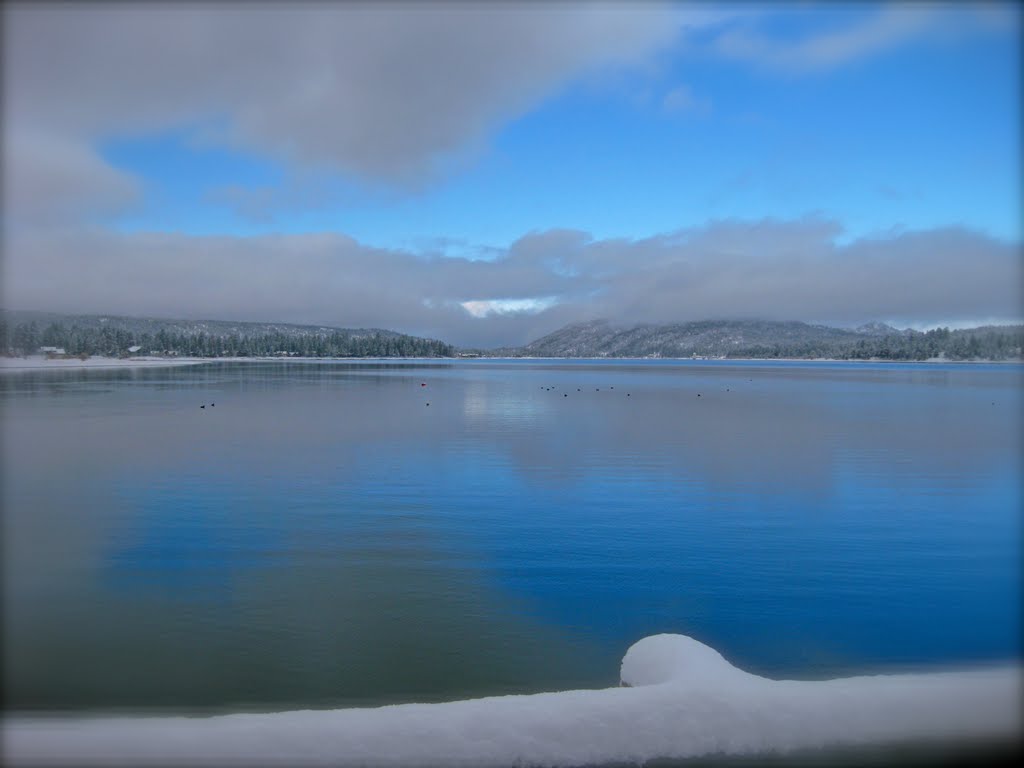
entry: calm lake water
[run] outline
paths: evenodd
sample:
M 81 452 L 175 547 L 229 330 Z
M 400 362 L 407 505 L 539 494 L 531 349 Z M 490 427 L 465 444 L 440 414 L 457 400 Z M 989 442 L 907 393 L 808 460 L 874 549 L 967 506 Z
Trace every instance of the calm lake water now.
M 30 372 L 0 376 L 3 428 L 3 691 L 8 709 L 112 709 L 263 710 L 423 701 L 618 684 L 618 664 L 630 643 L 659 631 L 691 634 L 754 673 L 811 678 L 860 672 L 916 669 L 1020 658 L 1022 366 L 777 363 L 459 361 L 455 362 L 253 362 L 161 369 Z

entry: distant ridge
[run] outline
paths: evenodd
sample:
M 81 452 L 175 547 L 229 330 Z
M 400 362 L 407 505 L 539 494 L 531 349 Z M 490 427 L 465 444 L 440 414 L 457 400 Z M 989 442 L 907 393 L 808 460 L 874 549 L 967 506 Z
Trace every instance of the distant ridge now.
M 270 333 L 281 333 L 292 336 L 313 336 L 336 332 L 360 336 L 380 335 L 390 337 L 400 337 L 404 335 L 390 330 L 372 328 L 348 328 L 318 325 L 264 322 L 215 320 L 195 320 L 107 314 L 73 314 L 28 310 L 0 310 L 0 316 L 11 326 L 23 323 L 34 322 L 41 328 L 53 324 L 74 325 L 80 328 L 109 328 L 129 331 L 135 333 L 156 333 L 160 331 L 193 335 L 204 333 L 220 336 L 233 334 L 244 335 L 254 335 Z
M 618 328 L 605 319 L 571 324 L 521 347 L 496 350 L 492 353 L 518 357 L 647 358 L 800 358 L 920 360 L 939 359 L 962 360 L 998 360 L 1021 359 L 1024 345 L 1024 325 L 990 326 L 952 331 L 941 328 L 926 332 L 900 330 L 881 323 L 871 323 L 855 329 L 843 329 L 794 321 L 722 320 L 655 325 L 649 323 Z

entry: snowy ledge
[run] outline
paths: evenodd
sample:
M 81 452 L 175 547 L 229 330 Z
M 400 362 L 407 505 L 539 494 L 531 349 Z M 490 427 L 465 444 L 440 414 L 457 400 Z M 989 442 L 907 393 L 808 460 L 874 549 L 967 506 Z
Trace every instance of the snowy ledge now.
M 168 765 L 575 766 L 608 763 L 638 764 L 656 758 L 684 758 L 715 754 L 736 755 L 858 745 L 882 745 L 925 740 L 1014 739 L 1021 734 L 1021 669 L 1019 665 L 953 672 L 855 677 L 814 682 L 769 680 L 737 669 L 712 648 L 686 636 L 663 634 L 642 639 L 627 651 L 621 666 L 622 688 L 486 698 L 437 704 L 407 704 L 375 708 L 188 717 L 6 717 L 2 728 L 4 765 Z

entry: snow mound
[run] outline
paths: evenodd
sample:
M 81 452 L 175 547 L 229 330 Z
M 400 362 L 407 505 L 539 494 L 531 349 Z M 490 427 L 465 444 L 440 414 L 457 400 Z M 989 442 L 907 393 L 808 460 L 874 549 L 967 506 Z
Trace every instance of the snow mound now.
M 736 755 L 846 745 L 870 745 L 929 739 L 1009 739 L 1020 736 L 1021 670 L 1018 665 L 952 672 L 856 677 L 813 682 L 769 680 L 737 669 L 713 649 L 687 636 L 663 634 L 642 639 L 627 651 L 620 670 L 624 687 L 478 699 L 438 704 L 410 704 L 373 708 L 189 717 L 50 717 L 7 716 L 2 726 L 4 765 L 169 765 L 574 766 L 607 763 L 640 763 L 657 758 L 683 758 L 720 753 Z
M 716 650 L 690 637 L 676 634 L 660 634 L 642 639 L 628 649 L 621 666 L 620 677 L 623 684 L 629 686 L 641 686 L 671 683 L 678 686 L 702 684 L 717 685 L 739 679 L 746 674 L 732 665 Z

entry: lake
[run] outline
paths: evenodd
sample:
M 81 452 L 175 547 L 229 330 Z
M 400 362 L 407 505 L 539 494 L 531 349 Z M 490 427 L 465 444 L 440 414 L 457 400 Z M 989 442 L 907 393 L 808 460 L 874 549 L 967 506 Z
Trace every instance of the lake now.
M 759 674 L 811 679 L 865 672 L 905 671 L 1020 659 L 1022 366 L 781 362 L 468 360 L 464 361 L 213 362 L 192 367 L 7 373 L 0 378 L 3 425 L 3 638 L 5 707 L 18 710 L 271 710 L 364 705 L 617 685 L 622 654 L 638 638 L 661 632 L 685 633 L 711 645 L 737 665 Z

